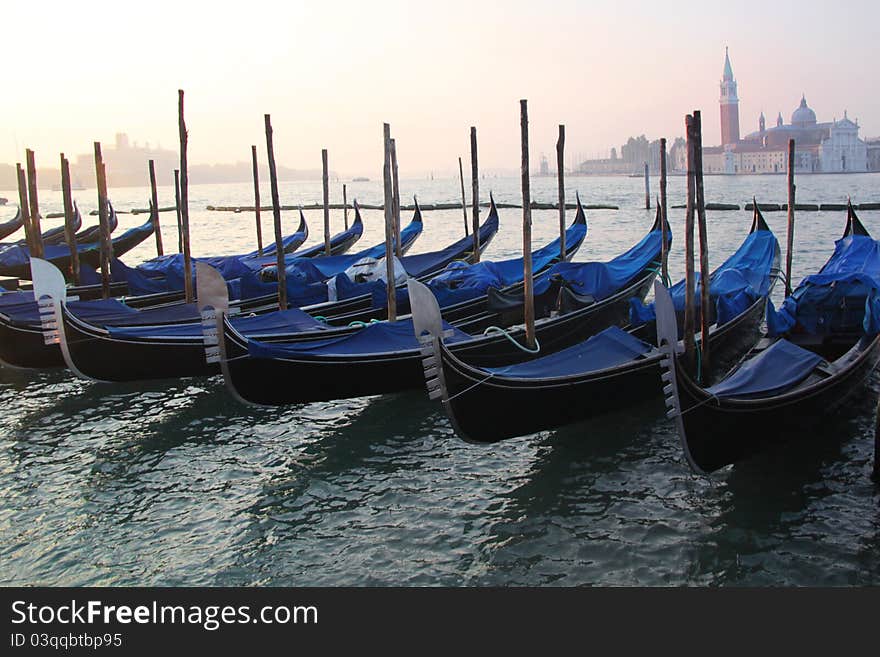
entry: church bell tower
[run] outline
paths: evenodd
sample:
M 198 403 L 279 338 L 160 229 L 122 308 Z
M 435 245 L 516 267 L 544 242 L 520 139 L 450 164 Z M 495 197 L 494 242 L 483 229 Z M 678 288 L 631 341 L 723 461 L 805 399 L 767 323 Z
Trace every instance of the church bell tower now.
M 721 93 L 720 98 L 721 131 L 722 145 L 737 144 L 740 139 L 738 105 L 737 84 L 734 78 L 728 52 L 726 47 L 725 52 L 725 60 L 722 80 L 720 86 Z

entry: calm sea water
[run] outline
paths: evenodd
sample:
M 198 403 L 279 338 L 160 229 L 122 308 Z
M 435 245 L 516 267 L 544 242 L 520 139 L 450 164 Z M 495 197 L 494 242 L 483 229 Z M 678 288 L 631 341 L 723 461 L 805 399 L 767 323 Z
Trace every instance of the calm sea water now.
M 79 381 L 65 371 L 28 373 L 0 370 L 0 583 L 38 585 L 582 585 L 859 585 L 880 583 L 880 495 L 870 480 L 876 381 L 868 394 L 794 445 L 760 456 L 708 480 L 691 475 L 659 399 L 611 416 L 486 447 L 465 444 L 455 436 L 441 409 L 421 392 L 267 409 L 238 406 L 216 378 L 114 385 Z M 619 177 L 568 179 L 569 199 L 579 190 L 584 201 L 618 203 L 620 211 L 589 211 L 589 235 L 577 259 L 609 259 L 639 239 L 654 217 L 643 209 L 643 180 Z M 252 215 L 205 211 L 205 205 L 251 204 L 250 185 L 195 185 L 190 191 L 194 253 L 237 253 L 254 247 Z M 830 254 L 844 227 L 844 212 L 800 212 L 796 221 L 794 279 L 815 271 Z M 798 181 L 798 202 L 880 201 L 880 175 L 802 176 Z M 743 204 L 754 195 L 764 202 L 785 202 L 785 181 L 782 176 L 707 177 L 706 200 Z M 718 263 L 737 247 L 749 229 L 750 212 L 709 212 L 711 263 Z M 462 236 L 461 211 L 426 212 L 425 231 L 412 252 L 430 251 Z M 520 251 L 521 210 L 501 210 L 501 228 L 485 257 L 511 257 Z M 416 193 L 424 203 L 457 200 L 458 179 L 401 181 L 404 197 Z M 321 199 L 320 182 L 282 184 L 282 203 L 310 203 Z M 500 201 L 519 201 L 519 180 L 487 177 L 480 188 Z M 682 209 L 670 215 L 675 238 L 669 266 L 676 279 L 683 272 Z M 557 214 L 533 212 L 535 244 L 546 243 L 556 234 Z M 118 209 L 146 206 L 147 189 L 118 189 L 111 194 Z M 382 240 L 382 213 L 365 212 L 364 248 Z M 349 198 L 381 202 L 379 182 L 349 183 Z M 555 180 L 535 177 L 531 191 L 535 200 L 555 200 Z M 166 249 L 176 244 L 173 213 L 162 214 Z M 60 209 L 60 193 L 40 192 L 43 213 Z M 767 220 L 784 244 L 785 213 L 766 213 Z M 861 212 L 860 217 L 873 234 L 880 237 L 880 212 Z M 148 241 L 127 256 L 129 264 L 152 256 L 155 243 Z M 684 178 L 670 179 L 670 203 L 683 202 Z M 321 211 L 307 213 L 314 243 L 321 240 Z M 94 190 L 76 193 L 83 209 L 95 207 Z M 146 215 L 122 215 L 119 230 L 142 222 Z M 172 189 L 161 188 L 160 205 L 173 204 Z M 332 213 L 333 232 L 343 229 L 341 212 Z M 341 184 L 333 184 L 332 200 L 341 202 Z M 296 216 L 285 216 L 285 230 L 294 230 Z M 10 207 L 1 207 L 0 220 L 12 215 Z M 270 216 L 264 216 L 264 234 L 270 234 Z

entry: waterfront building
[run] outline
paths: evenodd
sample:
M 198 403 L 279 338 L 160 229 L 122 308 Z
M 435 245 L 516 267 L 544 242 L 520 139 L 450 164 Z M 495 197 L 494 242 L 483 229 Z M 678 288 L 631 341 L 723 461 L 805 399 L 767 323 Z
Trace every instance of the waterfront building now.
M 808 105 L 804 94 L 791 116 L 790 123 L 785 124 L 781 112 L 777 116 L 775 127 L 767 128 L 763 111 L 758 118 L 758 129 L 741 138 L 738 105 L 737 83 L 734 77 L 728 51 L 726 51 L 720 90 L 720 112 L 722 145 L 704 148 L 703 155 L 704 172 L 708 173 L 731 174 L 764 173 L 781 173 L 787 171 L 787 152 L 789 139 L 794 139 L 796 147 L 795 171 L 809 173 L 845 173 L 864 172 L 868 170 L 868 151 L 866 142 L 859 138 L 859 125 L 848 117 L 846 109 L 842 119 L 819 123 L 815 111 Z

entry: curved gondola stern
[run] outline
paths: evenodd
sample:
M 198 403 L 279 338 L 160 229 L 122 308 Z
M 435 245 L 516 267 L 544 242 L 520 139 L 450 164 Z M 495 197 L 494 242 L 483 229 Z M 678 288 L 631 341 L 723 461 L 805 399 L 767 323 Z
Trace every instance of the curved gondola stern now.
M 754 196 L 753 199 L 753 220 L 749 233 L 754 233 L 760 230 L 770 231 L 769 225 L 766 222 L 759 208 L 759 206 Z
M 359 224 L 363 227 L 363 223 L 362 216 L 360 210 L 360 206 L 356 198 L 353 201 L 353 208 L 355 216 L 354 220 L 352 224 L 352 227 Z
M 843 237 L 854 236 L 866 236 L 870 237 L 870 234 L 866 228 L 862 223 L 856 214 L 850 198 L 847 199 L 847 222 Z
M 237 309 L 230 309 L 227 283 L 216 269 L 207 263 L 196 261 L 197 303 L 201 318 L 203 340 L 206 364 L 219 364 L 226 388 L 235 399 L 244 405 L 256 405 L 240 395 L 234 383 L 229 364 L 226 336 L 229 316 L 235 313 Z
M 421 209 L 418 201 L 416 195 L 413 196 L 414 206 L 414 215 L 412 221 L 414 223 L 419 223 L 423 224 L 423 217 Z
M 682 371 L 678 371 L 677 354 L 678 347 L 676 314 L 671 296 L 667 288 L 656 280 L 654 284 L 658 347 L 662 354 L 660 364 L 664 398 L 667 410 L 666 417 L 675 421 L 684 453 L 689 465 L 694 472 L 701 475 L 708 475 L 696 462 L 690 450 L 684 422 L 678 385 L 678 377 L 687 375 Z
M 498 214 L 498 210 L 494 199 L 494 195 L 491 190 L 489 193 L 490 200 L 489 209 L 489 218 L 494 216 L 497 218 Z
M 576 215 L 574 220 L 573 225 L 587 225 L 586 215 L 579 195 L 579 191 L 576 191 Z
M 112 234 L 118 226 L 118 216 L 113 205 L 108 199 L 107 203 L 109 211 L 108 216 L 108 234 Z M 153 212 L 156 212 L 156 223 L 158 223 L 158 209 L 154 209 L 151 204 L 151 221 L 153 217 Z M 76 205 L 74 202 L 74 206 L 76 210 Z
M 301 244 L 306 242 L 309 236 L 309 231 L 302 207 L 303 206 L 299 206 L 299 210 L 300 222 L 296 232 L 300 232 L 304 234 L 304 239 L 299 243 Z M 299 246 L 297 245 L 291 250 L 295 250 Z M 290 250 L 285 252 L 291 252 Z
M 84 373 L 77 367 L 70 353 L 65 334 L 64 316 L 66 301 L 66 285 L 63 274 L 60 270 L 51 263 L 42 259 L 31 257 L 30 262 L 32 277 L 34 297 L 38 304 L 44 341 L 45 345 L 59 345 L 65 364 L 77 377 L 88 380 L 96 380 Z

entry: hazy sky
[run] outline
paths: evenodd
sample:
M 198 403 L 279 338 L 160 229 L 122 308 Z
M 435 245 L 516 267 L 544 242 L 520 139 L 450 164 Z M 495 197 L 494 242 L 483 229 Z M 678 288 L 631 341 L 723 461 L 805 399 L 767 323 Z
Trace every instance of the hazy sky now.
M 388 2 L 382 0 L 301 2 L 77 1 L 5 2 L 3 13 L 4 84 L 0 162 L 21 160 L 26 146 L 36 149 L 38 165 L 54 164 L 60 150 L 72 154 L 90 152 L 92 140 L 112 142 L 115 131 L 126 131 L 132 139 L 177 149 L 177 88 L 185 88 L 191 163 L 248 161 L 251 142 L 264 153 L 263 113 L 272 113 L 277 162 L 293 167 L 320 168 L 320 148 L 329 148 L 331 168 L 340 173 L 378 175 L 382 160 L 382 121 L 390 122 L 397 141 L 402 176 L 457 169 L 457 156 L 468 156 L 468 126 L 478 126 L 481 166 L 516 169 L 519 161 L 519 98 L 529 98 L 532 162 L 543 152 L 553 159 L 558 122 L 566 124 L 568 152 L 600 157 L 632 135 L 681 136 L 686 111 L 703 109 L 704 144 L 719 143 L 718 99 L 725 44 L 729 46 L 739 89 L 742 134 L 755 130 L 761 109 L 771 125 L 780 109 L 787 123 L 803 92 L 820 121 L 842 116 L 844 109 L 862 125 L 862 137 L 880 135 L 878 83 L 880 2 L 859 0 L 838 5 L 807 1 L 652 2 L 580 0 Z

